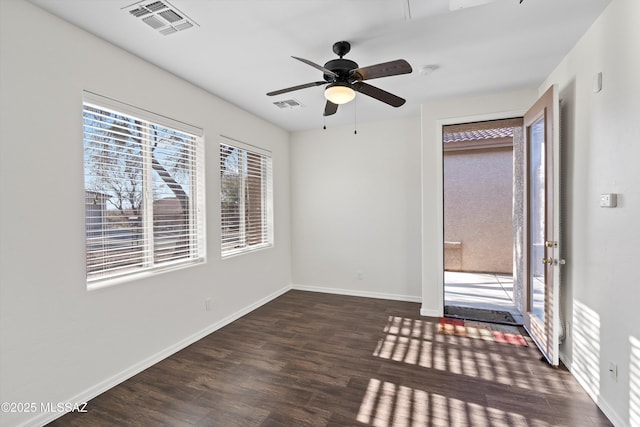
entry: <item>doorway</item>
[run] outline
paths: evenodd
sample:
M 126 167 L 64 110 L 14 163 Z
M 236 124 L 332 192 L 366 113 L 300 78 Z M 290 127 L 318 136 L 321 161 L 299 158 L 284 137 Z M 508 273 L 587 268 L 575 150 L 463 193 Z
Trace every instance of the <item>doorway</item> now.
M 559 135 L 559 99 L 557 85 L 552 85 L 523 115 L 520 126 L 513 128 L 513 181 L 514 185 L 513 202 L 513 301 L 524 317 L 523 325 L 550 365 L 559 366 L 559 345 L 565 329 L 561 321 L 560 304 L 561 273 L 565 262 L 562 244 L 560 240 L 562 223 L 561 200 L 561 143 Z M 444 283 L 440 289 L 444 290 L 445 275 L 444 248 L 445 237 L 443 232 L 438 238 L 439 283 Z M 444 231 L 444 214 L 443 203 L 437 217 L 440 230 Z M 439 174 L 440 195 L 444 196 L 443 174 Z M 450 120 L 441 120 L 440 125 L 456 123 Z M 438 128 L 438 133 L 442 134 L 444 127 Z M 442 297 L 443 305 L 445 300 L 443 291 Z M 489 115 L 492 120 L 496 115 Z M 439 202 L 444 203 L 443 196 Z
M 524 189 L 521 181 L 514 179 L 521 156 L 514 156 L 514 132 L 522 127 L 522 118 L 516 118 L 449 125 L 443 126 L 442 155 L 443 160 L 444 292 L 444 313 L 448 316 L 474 320 L 521 325 L 524 320 L 518 302 L 521 298 L 519 290 L 514 288 L 514 255 L 515 251 L 514 200 L 521 199 Z

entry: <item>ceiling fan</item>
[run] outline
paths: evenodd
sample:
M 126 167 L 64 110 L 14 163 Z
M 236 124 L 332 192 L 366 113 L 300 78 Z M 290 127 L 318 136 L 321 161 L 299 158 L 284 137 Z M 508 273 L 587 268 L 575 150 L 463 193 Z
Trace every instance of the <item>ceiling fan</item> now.
M 339 59 L 330 60 L 322 66 L 305 59 L 293 56 L 293 58 L 322 71 L 324 80 L 299 85 L 267 93 L 268 97 L 315 86 L 328 85 L 324 92 L 327 100 L 323 116 L 328 116 L 337 113 L 338 105 L 347 103 L 355 98 L 355 92 L 359 92 L 383 102 L 394 107 L 401 107 L 406 101 L 402 98 L 364 82 L 366 80 L 411 73 L 412 69 L 409 63 L 403 59 L 396 60 L 360 68 L 356 62 L 342 58 L 350 51 L 351 45 L 346 41 L 338 41 L 333 46 L 333 52 L 338 55 Z

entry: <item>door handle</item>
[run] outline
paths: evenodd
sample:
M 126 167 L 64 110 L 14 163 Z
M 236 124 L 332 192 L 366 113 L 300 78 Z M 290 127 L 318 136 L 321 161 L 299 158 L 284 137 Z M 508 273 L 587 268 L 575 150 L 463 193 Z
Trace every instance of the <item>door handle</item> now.
M 543 258 L 541 259 L 541 263 L 545 265 L 549 265 L 551 264 L 556 265 L 561 264 L 559 265 L 564 265 L 566 264 L 566 260 L 565 259 L 555 260 L 553 258 L 549 257 L 545 258 Z

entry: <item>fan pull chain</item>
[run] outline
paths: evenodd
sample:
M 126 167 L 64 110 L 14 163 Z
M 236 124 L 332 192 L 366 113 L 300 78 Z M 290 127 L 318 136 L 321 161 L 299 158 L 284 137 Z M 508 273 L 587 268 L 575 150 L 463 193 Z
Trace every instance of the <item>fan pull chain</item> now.
M 356 98 L 354 100 L 354 135 L 357 134 L 357 95 Z
M 326 130 L 326 116 L 323 115 L 323 130 Z

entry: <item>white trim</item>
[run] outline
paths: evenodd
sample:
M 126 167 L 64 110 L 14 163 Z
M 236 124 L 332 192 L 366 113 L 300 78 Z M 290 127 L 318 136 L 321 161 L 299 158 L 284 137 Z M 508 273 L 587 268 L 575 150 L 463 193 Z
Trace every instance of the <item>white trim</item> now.
M 278 297 L 290 290 L 292 286 L 288 285 L 280 289 L 205 328 L 191 335 L 135 364 L 115 375 L 87 389 L 68 399 L 64 399 L 65 402 L 86 402 L 161 361 L 210 334 L 218 330 Z M 21 427 L 42 426 L 64 415 L 64 413 L 42 413 L 37 416 L 20 424 Z
M 383 299 L 412 302 L 420 302 L 422 297 L 332 288 L 291 284 L 284 287 L 205 328 L 151 356 L 137 363 L 115 375 L 87 389 L 71 398 L 64 400 L 68 402 L 86 402 L 183 349 L 201 339 L 240 318 L 291 290 L 296 290 Z M 38 427 L 47 424 L 64 415 L 64 413 L 42 413 L 18 425 L 17 427 Z M 615 426 L 628 427 L 625 422 L 612 408 L 606 401 L 600 401 L 589 395 L 603 412 Z M 421 307 L 419 315 L 430 317 L 440 317 L 439 313 Z M 562 358 L 563 362 L 585 391 L 589 389 L 580 379 L 574 375 L 569 364 Z
M 220 136 L 221 142 L 226 145 L 235 147 L 258 154 L 270 157 L 272 157 L 272 151 L 268 150 L 264 148 L 241 141 L 221 134 Z
M 436 140 L 440 147 L 437 151 L 436 158 L 437 193 L 436 204 L 436 224 L 437 230 L 441 230 L 437 233 L 435 244 L 437 245 L 437 257 L 436 262 L 439 267 L 436 273 L 439 285 L 437 299 L 442 302 L 440 305 L 442 313 L 435 314 L 430 310 L 426 310 L 424 315 L 437 316 L 441 316 L 444 310 L 444 214 L 443 199 L 444 195 L 443 180 L 443 151 L 442 146 L 443 136 L 442 127 L 446 125 L 497 120 L 524 116 L 526 110 L 514 110 L 510 111 L 498 112 L 440 119 L 436 120 Z M 423 199 L 422 210 L 426 209 L 425 208 Z
M 198 228 L 205 225 L 204 182 L 204 161 L 203 130 L 173 119 L 88 91 L 83 91 L 83 107 L 82 114 L 83 126 L 85 209 L 85 250 L 87 257 L 86 282 L 88 291 L 132 280 L 120 278 L 127 276 L 135 278 L 141 273 L 194 265 L 206 260 L 205 229 Z M 114 257 L 105 251 L 104 242 L 110 238 L 105 234 L 105 225 L 108 221 L 105 207 L 101 208 L 99 217 L 91 216 L 94 209 L 87 209 L 91 202 L 87 198 L 86 193 L 100 194 L 102 188 L 102 172 L 106 171 L 104 163 L 92 154 L 93 150 L 111 149 L 120 141 L 124 141 L 123 133 L 133 125 L 139 134 L 140 154 L 136 154 L 137 159 L 135 168 L 140 174 L 141 206 L 153 206 L 155 191 L 153 184 L 153 128 L 157 125 L 166 128 L 167 132 L 179 134 L 183 142 L 182 147 L 173 152 L 172 143 L 164 151 L 166 158 L 177 158 L 175 154 L 185 155 L 189 163 L 187 172 L 189 205 L 187 226 L 184 230 L 190 242 L 176 257 L 174 250 L 169 259 L 154 260 L 156 253 L 154 241 L 159 242 L 155 235 L 154 209 L 143 209 L 141 216 L 140 254 L 142 262 L 138 261 L 138 251 L 133 249 L 122 255 L 122 265 L 113 265 Z M 103 125 L 113 120 L 122 131 L 114 131 L 117 136 L 101 142 Z M 101 244 L 101 248 L 90 248 L 92 239 Z M 101 194 L 102 200 L 109 200 L 111 194 Z M 140 120 L 135 124 L 130 123 L 130 119 Z M 119 152 L 110 156 L 120 158 Z M 96 230 L 96 225 L 101 226 L 98 234 Z M 98 255 L 93 261 L 93 252 Z M 126 178 L 118 177 L 120 181 Z
M 628 425 L 623 418 L 621 418 L 611 406 L 604 400 L 600 399 L 594 401 L 601 410 L 606 417 L 611 421 L 614 426 L 621 427 L 627 427 Z M 586 389 L 585 385 L 582 382 L 578 381 L 581 386 Z
M 312 286 L 295 284 L 291 284 L 291 289 L 304 291 L 351 296 L 380 299 L 420 303 L 422 300 L 421 296 L 414 296 L 366 291 L 330 287 Z
M 564 353 L 560 352 L 559 359 L 567 368 L 572 376 L 584 390 L 587 394 L 615 427 L 627 427 L 628 425 L 625 419 L 619 416 L 613 408 L 609 405 L 607 401 L 600 399 L 598 395 L 593 395 L 590 391 L 591 387 L 578 376 L 574 374 L 572 367 L 572 362 L 568 361 Z
M 443 313 L 438 310 L 433 310 L 426 308 L 425 309 L 423 304 L 420 310 L 420 315 L 426 317 L 442 317 Z
M 93 105 L 98 108 L 111 110 L 116 113 L 125 114 L 161 125 L 173 128 L 173 129 L 188 133 L 201 138 L 204 136 L 204 130 L 201 128 L 148 110 L 102 95 L 87 90 L 83 90 L 82 98 L 84 103 Z
M 150 269 L 143 270 L 132 273 L 103 278 L 92 279 L 86 282 L 87 291 L 91 292 L 118 285 L 151 277 L 155 275 L 164 273 L 185 268 L 193 267 L 207 262 L 204 256 L 196 259 L 182 260 L 177 260 L 173 263 L 163 265 L 159 267 Z
M 422 297 L 404 295 L 352 290 L 334 288 L 298 285 L 288 285 L 257 301 L 205 328 L 145 359 L 137 363 L 115 375 L 91 387 L 64 401 L 69 402 L 86 402 L 121 383 L 201 339 L 240 318 L 291 290 L 295 290 L 371 298 L 411 302 L 420 302 Z M 44 425 L 64 415 L 64 413 L 42 413 L 37 416 L 19 425 L 19 427 L 34 427 Z M 424 314 L 421 308 L 420 315 L 433 316 L 430 314 Z
M 257 250 L 273 247 L 274 240 L 273 171 L 271 152 L 221 135 L 218 148 L 220 157 L 220 184 L 221 192 L 224 185 L 225 165 L 228 154 L 223 162 L 222 155 L 222 147 L 228 147 L 238 154 L 238 176 L 240 180 L 240 192 L 239 196 L 240 204 L 237 215 L 233 214 L 229 215 L 227 209 L 223 209 L 221 198 L 219 209 L 222 229 L 220 252 L 221 260 Z M 262 222 L 261 233 L 262 243 L 248 244 L 248 234 L 253 230 L 246 230 L 246 223 L 247 217 L 245 206 L 246 176 L 256 176 L 259 170 L 261 193 Z M 239 228 L 237 239 L 241 246 L 237 248 L 225 249 L 227 235 L 224 231 L 225 219 L 230 218 L 238 220 Z M 260 164 L 258 167 L 256 162 L 249 162 L 248 153 L 260 156 Z M 258 221 L 251 221 L 252 225 Z
M 263 244 L 247 246 L 237 249 L 233 249 L 223 252 L 221 251 L 220 259 L 224 260 L 246 254 L 272 248 L 274 246 L 273 243 L 261 243 Z

